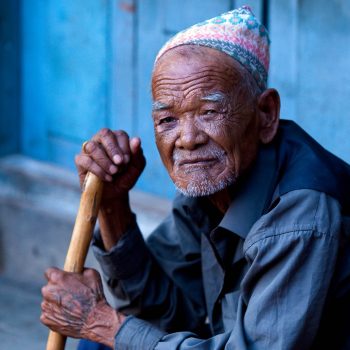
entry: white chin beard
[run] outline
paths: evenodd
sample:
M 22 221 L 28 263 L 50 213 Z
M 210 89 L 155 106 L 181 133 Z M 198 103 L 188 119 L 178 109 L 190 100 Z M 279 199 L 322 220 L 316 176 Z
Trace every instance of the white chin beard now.
M 190 197 L 198 197 L 207 196 L 218 192 L 231 185 L 235 183 L 238 177 L 232 174 L 223 179 L 218 182 L 212 180 L 205 177 L 199 180 L 195 181 L 190 181 L 185 188 L 181 187 L 178 182 L 175 182 L 175 185 L 178 191 L 184 195 Z

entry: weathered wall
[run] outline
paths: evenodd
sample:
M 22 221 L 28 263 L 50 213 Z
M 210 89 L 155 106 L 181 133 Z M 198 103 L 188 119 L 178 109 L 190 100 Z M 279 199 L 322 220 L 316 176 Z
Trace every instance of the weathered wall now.
M 350 140 L 348 136 L 350 127 L 350 2 L 346 0 L 329 1 L 325 0 L 306 0 L 302 1 L 292 0 L 271 0 L 270 9 L 271 57 L 270 86 L 276 87 L 280 91 L 282 99 L 282 116 L 296 121 L 324 146 L 350 163 Z

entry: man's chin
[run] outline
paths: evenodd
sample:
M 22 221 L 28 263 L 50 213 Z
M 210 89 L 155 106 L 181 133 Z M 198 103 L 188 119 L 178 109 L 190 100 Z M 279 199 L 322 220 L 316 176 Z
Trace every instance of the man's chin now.
M 186 186 L 181 185 L 177 182 L 174 183 L 176 187 L 179 192 L 188 197 L 202 197 L 211 195 L 223 190 L 227 187 L 232 185 L 236 182 L 237 176 L 231 176 L 218 181 L 213 181 L 213 180 L 205 178 L 200 181 L 193 181 L 189 182 Z

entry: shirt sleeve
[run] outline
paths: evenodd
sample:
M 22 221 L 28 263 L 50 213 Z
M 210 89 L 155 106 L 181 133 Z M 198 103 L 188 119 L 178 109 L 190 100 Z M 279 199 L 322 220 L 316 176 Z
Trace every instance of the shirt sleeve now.
M 226 332 L 203 340 L 196 334 L 189 332 L 160 333 L 150 324 L 144 323 L 138 328 L 136 320 L 127 321 L 136 326 L 122 328 L 116 336 L 116 345 L 122 339 L 141 338 L 136 332 L 149 337 L 144 346 L 139 342 L 138 349 L 150 349 L 163 350 L 168 349 L 197 350 L 238 349 L 236 350 L 261 349 L 310 349 L 315 339 L 336 264 L 341 223 L 338 203 L 325 195 L 309 190 L 306 198 L 304 192 L 286 194 L 274 209 L 255 224 L 245 243 L 245 255 L 249 264 L 249 268 L 242 282 L 236 317 L 232 322 L 232 329 Z M 134 335 L 126 337 L 127 328 L 134 329 Z M 136 349 L 131 341 L 130 345 L 124 344 L 123 349 Z
M 109 278 L 112 278 L 116 280 L 120 280 L 126 277 L 134 275 L 140 267 L 147 262 L 149 258 L 149 254 L 142 236 L 137 225 L 136 224 L 131 227 L 124 234 L 119 241 L 112 249 L 107 252 L 104 250 L 102 240 L 100 236 L 100 232 L 96 230 L 93 240 L 93 246 L 94 254 L 101 267 L 103 274 Z
M 184 210 L 182 201 L 175 201 L 172 213 L 151 235 L 148 242 L 145 242 L 137 225 L 130 228 L 110 251 L 106 252 L 101 248 L 101 242 L 98 234 L 95 235 L 93 246 L 95 255 L 101 266 L 105 278 L 112 293 L 116 298 L 117 309 L 127 315 L 133 315 L 148 322 L 157 328 L 172 332 L 180 330 L 190 330 L 203 335 L 206 331 L 205 318 L 206 314 L 201 274 L 200 253 L 200 248 L 195 227 Z

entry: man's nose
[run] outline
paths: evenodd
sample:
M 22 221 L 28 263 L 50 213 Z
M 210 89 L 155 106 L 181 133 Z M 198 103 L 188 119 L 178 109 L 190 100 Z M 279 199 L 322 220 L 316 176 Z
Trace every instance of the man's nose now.
M 179 148 L 184 149 L 192 150 L 203 144 L 207 143 L 208 139 L 208 135 L 199 127 L 198 127 L 193 119 L 188 119 L 180 123 L 180 132 L 178 137 L 174 145 Z

